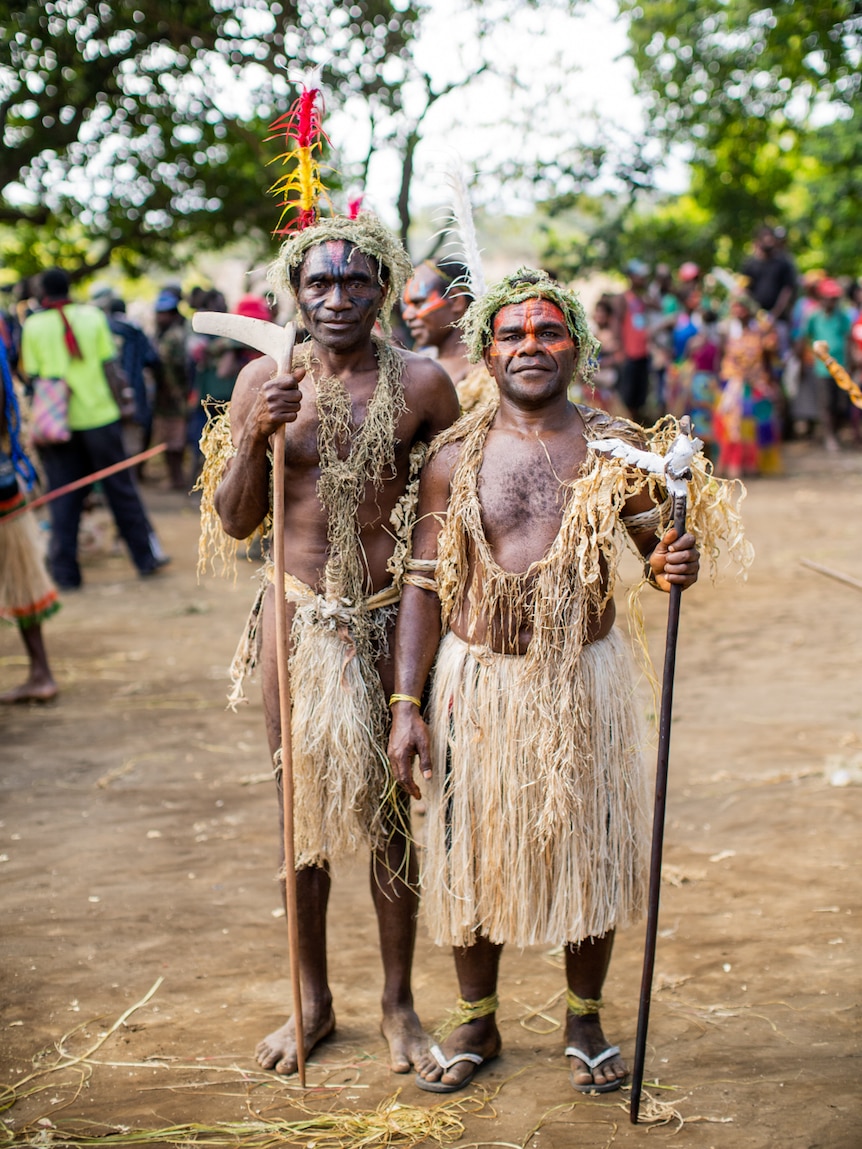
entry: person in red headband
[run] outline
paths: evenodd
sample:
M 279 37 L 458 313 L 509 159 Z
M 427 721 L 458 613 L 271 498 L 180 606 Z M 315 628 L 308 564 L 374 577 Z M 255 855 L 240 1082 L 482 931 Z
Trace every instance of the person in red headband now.
M 800 353 L 804 354 L 806 348 L 819 341 L 827 342 L 831 357 L 845 367 L 849 359 L 852 322 L 849 313 L 842 305 L 843 289 L 834 278 L 823 277 L 817 285 L 818 306 L 809 314 L 800 341 Z M 851 406 L 847 392 L 838 387 L 821 359 L 814 359 L 820 425 L 824 445 L 829 452 L 839 451 L 838 431 L 849 418 Z

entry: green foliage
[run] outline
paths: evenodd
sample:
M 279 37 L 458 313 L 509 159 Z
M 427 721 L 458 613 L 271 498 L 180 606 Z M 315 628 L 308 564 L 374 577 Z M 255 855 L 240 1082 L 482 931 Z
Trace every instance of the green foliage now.
M 620 0 L 621 10 L 630 16 L 629 36 L 641 91 L 647 101 L 651 128 L 667 144 L 685 147 L 691 156 L 692 196 L 709 215 L 714 244 L 733 265 L 740 259 L 755 227 L 764 221 L 783 224 L 790 229 L 791 249 L 807 260 L 851 271 L 852 249 L 862 249 L 862 224 L 852 211 L 851 189 L 862 184 L 862 151 L 859 144 L 858 101 L 862 84 L 862 6 L 855 0 L 806 4 L 796 0 L 779 0 L 768 6 L 749 0 L 706 0 L 695 5 L 682 0 Z
M 725 134 L 729 123 L 739 120 L 805 122 L 816 100 L 838 101 L 852 107 L 860 90 L 859 34 L 862 29 L 862 12 L 856 0 L 810 4 L 792 0 L 780 0 L 768 6 L 749 0 L 706 0 L 693 5 L 686 0 L 620 0 L 620 9 L 631 17 L 629 33 L 641 91 L 647 96 L 654 114 L 654 124 L 670 141 L 689 140 L 695 148 L 709 152 Z
M 778 203 L 787 222 L 792 249 L 801 253 L 800 266 L 804 269 L 826 266 L 833 275 L 859 276 L 862 265 L 862 214 L 859 209 L 859 189 L 862 184 L 862 114 L 857 107 L 853 117 L 838 120 L 809 134 L 803 148 L 803 158 L 799 165 L 793 185 Z
M 87 272 L 115 261 L 132 268 L 146 261 L 174 262 L 178 250 L 203 241 L 212 248 L 249 236 L 267 251 L 278 208 L 264 191 L 274 180 L 267 166 L 279 154 L 278 142 L 266 142 L 268 123 L 288 106 L 293 94 L 286 70 L 310 63 L 315 53 L 327 55 L 326 79 L 337 88 L 390 105 L 397 104 L 396 87 L 381 78 L 386 60 L 407 58 L 417 14 L 416 7 L 384 0 L 360 0 L 348 7 L 322 0 L 296 4 L 286 0 L 162 0 L 157 4 L 126 0 L 43 0 L 37 4 L 0 3 L 0 36 L 7 50 L 0 69 L 0 224 L 15 225 L 3 246 L 5 262 L 13 258 L 21 275 L 34 271 L 48 254 L 51 261 L 77 263 L 86 248 Z

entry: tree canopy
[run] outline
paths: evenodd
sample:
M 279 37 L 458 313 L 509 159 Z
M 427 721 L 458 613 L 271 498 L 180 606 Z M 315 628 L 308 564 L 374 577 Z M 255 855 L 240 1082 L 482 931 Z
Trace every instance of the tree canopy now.
M 651 128 L 665 144 L 685 148 L 692 165 L 692 193 L 699 206 L 709 212 L 714 237 L 727 236 L 736 255 L 758 223 L 771 219 L 805 229 L 807 224 L 793 209 L 824 202 L 819 190 L 810 185 L 807 198 L 799 188 L 814 171 L 830 185 L 831 150 L 837 146 L 846 177 L 851 123 L 858 134 L 858 118 L 851 120 L 862 86 L 862 8 L 856 0 L 836 0 L 807 5 L 796 0 L 780 0 L 764 6 L 751 0 L 708 0 L 694 5 L 682 0 L 620 0 L 621 9 L 630 17 L 629 37 L 638 74 L 638 87 L 647 102 Z
M 278 212 L 264 190 L 277 176 L 266 169 L 282 149 L 267 139 L 267 125 L 290 106 L 298 74 L 316 65 L 332 114 L 342 110 L 339 134 L 349 136 L 353 163 L 344 163 L 335 136 L 328 186 L 365 182 L 372 155 L 383 146 L 396 150 L 402 167 L 392 196 L 405 240 L 410 226 L 415 157 L 428 113 L 447 97 L 498 66 L 489 45 L 494 31 L 516 15 L 538 8 L 538 0 L 459 0 L 458 41 L 433 75 L 415 51 L 419 27 L 432 11 L 429 0 L 356 0 L 351 5 L 325 0 L 51 0 L 24 6 L 0 0 L 0 34 L 10 50 L 0 67 L 0 222 L 15 227 L 3 244 L 6 259 L 24 274 L 50 261 L 82 266 L 84 276 L 112 261 L 132 270 L 149 260 L 169 264 L 188 257 L 197 243 L 214 249 L 246 237 L 267 249 Z M 574 12 L 580 0 L 543 0 L 542 11 Z
M 169 261 L 179 245 L 202 239 L 213 248 L 245 235 L 263 240 L 278 216 L 266 194 L 267 166 L 279 153 L 277 142 L 266 143 L 268 123 L 287 108 L 292 94 L 287 68 L 308 65 L 323 43 L 331 60 L 328 71 L 339 86 L 379 102 L 393 96 L 383 77 L 385 62 L 407 58 L 418 10 L 410 4 L 365 0 L 346 6 L 320 0 L 298 5 L 287 0 L 45 0 L 37 5 L 0 4 L 0 34 L 9 51 L 0 73 L 0 223 L 13 224 L 20 271 L 33 270 L 47 250 L 61 262 L 64 255 L 85 259 L 91 270 L 118 258 L 132 267 L 143 258 Z

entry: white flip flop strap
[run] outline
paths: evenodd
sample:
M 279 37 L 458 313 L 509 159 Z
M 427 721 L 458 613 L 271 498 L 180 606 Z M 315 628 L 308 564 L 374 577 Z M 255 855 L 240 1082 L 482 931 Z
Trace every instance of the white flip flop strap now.
M 451 1058 L 447 1059 L 438 1045 L 431 1045 L 430 1052 L 438 1064 L 445 1072 L 460 1062 L 470 1062 L 478 1066 L 482 1064 L 485 1059 L 480 1055 L 470 1052 L 463 1052 L 452 1056 Z
M 620 1049 L 617 1045 L 609 1047 L 594 1058 L 590 1058 L 581 1050 L 573 1046 L 568 1046 L 565 1050 L 565 1056 L 571 1056 L 576 1057 L 585 1063 L 592 1072 L 605 1062 L 620 1053 Z

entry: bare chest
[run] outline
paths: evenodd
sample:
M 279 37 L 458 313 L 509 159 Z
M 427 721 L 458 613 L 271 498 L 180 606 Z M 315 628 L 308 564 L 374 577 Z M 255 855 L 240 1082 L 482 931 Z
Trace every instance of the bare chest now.
M 287 427 L 285 441 L 285 480 L 298 498 L 303 488 L 309 498 L 315 498 L 321 478 L 337 472 L 337 483 L 342 486 L 363 520 L 368 512 L 375 518 L 383 511 L 392 507 L 406 485 L 410 451 L 419 431 L 418 421 L 409 410 L 403 412 L 394 425 L 382 431 L 371 426 L 368 419 L 373 390 L 370 386 L 359 394 L 351 394 L 349 412 L 342 410 L 340 418 L 333 419 L 331 412 L 322 410 L 315 389 L 303 385 L 303 404 L 297 419 Z
M 505 570 L 523 570 L 543 556 L 559 531 L 571 481 L 577 476 L 586 452 L 583 435 L 557 435 L 543 439 L 493 432 L 488 436 L 478 482 L 484 532 L 496 560 Z

